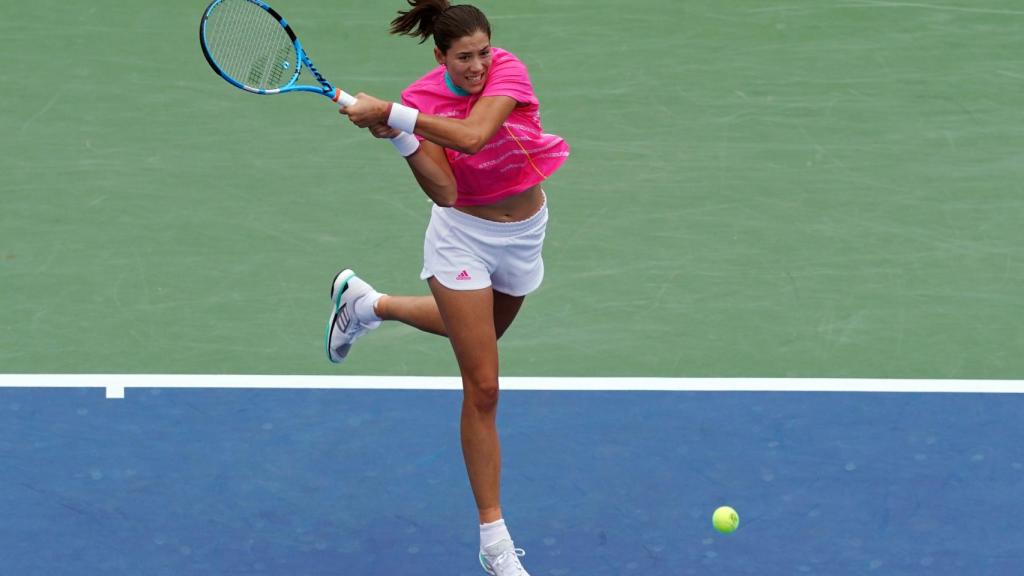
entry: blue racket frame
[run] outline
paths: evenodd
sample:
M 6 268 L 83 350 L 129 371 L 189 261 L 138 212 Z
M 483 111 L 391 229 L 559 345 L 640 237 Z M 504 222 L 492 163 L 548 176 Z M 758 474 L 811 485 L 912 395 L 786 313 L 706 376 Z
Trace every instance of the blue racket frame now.
M 204 56 L 213 70 L 225 80 L 236 87 L 251 93 L 262 95 L 268 95 L 291 92 L 309 92 L 322 94 L 335 102 L 344 102 L 345 97 L 352 98 L 344 92 L 335 88 L 314 66 L 303 49 L 299 40 L 285 19 L 270 6 L 259 0 L 245 0 L 263 9 L 277 20 L 284 29 L 293 43 L 297 56 L 294 73 L 288 84 L 280 88 L 267 90 L 251 87 L 233 78 L 224 71 L 212 56 L 207 45 L 206 32 L 207 21 L 211 13 L 223 0 L 213 0 L 204 12 L 199 31 L 200 37 L 200 42 Z M 303 64 L 321 85 L 295 85 L 301 73 Z

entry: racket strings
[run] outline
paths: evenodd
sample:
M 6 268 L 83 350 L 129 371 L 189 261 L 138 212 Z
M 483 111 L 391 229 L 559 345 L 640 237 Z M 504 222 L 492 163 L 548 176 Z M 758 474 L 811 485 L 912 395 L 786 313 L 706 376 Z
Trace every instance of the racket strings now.
M 292 81 L 297 69 L 298 61 L 293 42 L 278 20 L 261 7 L 246 0 L 222 0 L 210 14 L 206 22 L 206 44 L 211 56 L 224 73 L 239 82 L 253 88 L 268 90 L 284 87 Z

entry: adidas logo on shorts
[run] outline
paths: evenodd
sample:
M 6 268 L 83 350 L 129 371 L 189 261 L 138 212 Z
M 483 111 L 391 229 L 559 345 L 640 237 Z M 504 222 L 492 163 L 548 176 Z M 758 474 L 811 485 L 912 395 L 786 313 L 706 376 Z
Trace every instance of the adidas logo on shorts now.
M 472 279 L 468 272 L 466 270 L 462 270 L 456 277 L 455 280 L 460 281 L 465 281 L 470 280 Z

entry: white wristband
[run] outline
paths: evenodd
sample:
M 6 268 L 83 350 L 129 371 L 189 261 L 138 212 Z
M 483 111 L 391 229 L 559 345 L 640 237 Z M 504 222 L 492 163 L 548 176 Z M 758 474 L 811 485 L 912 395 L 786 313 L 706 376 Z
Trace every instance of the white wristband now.
M 392 103 L 391 110 L 387 122 L 388 126 L 395 128 L 407 133 L 411 134 L 415 132 L 416 121 L 419 113 L 417 109 L 405 106 L 398 103 Z
M 398 136 L 389 139 L 401 156 L 406 157 L 410 156 L 417 151 L 420 146 L 419 140 L 411 134 L 406 132 L 401 132 Z

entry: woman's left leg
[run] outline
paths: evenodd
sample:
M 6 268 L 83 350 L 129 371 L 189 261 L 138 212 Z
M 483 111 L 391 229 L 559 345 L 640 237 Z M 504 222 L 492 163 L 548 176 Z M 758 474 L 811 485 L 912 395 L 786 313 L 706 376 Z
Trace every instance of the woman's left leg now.
M 381 319 L 399 321 L 423 331 L 442 336 L 447 336 L 434 296 L 399 296 L 383 295 L 373 310 Z M 511 296 L 494 290 L 493 297 L 493 315 L 496 335 L 499 340 L 517 315 L 526 296 Z

